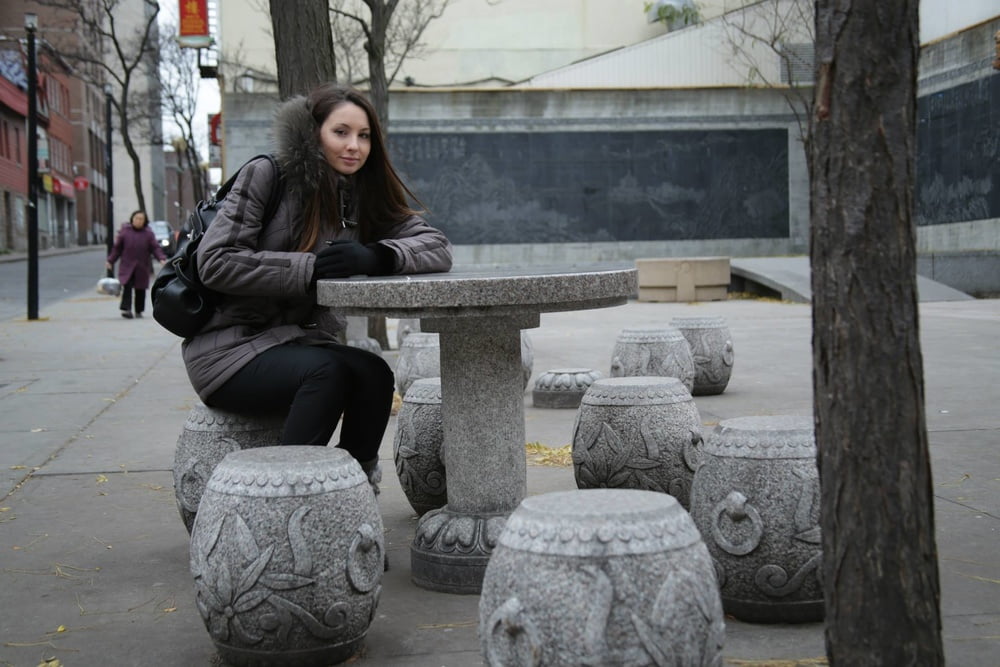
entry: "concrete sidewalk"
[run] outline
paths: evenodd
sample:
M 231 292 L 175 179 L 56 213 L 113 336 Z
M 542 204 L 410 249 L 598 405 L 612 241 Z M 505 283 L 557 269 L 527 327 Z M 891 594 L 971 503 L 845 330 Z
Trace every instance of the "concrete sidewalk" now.
M 0 665 L 32 667 L 54 657 L 66 666 L 182 666 L 219 664 L 196 607 L 188 563 L 188 537 L 175 507 L 171 471 L 175 443 L 195 399 L 180 361 L 180 342 L 150 319 L 122 320 L 114 298 L 85 293 L 42 310 L 40 321 L 0 321 L 0 468 L 4 477 L 0 505 Z M 997 342 L 1000 300 L 921 303 L 927 417 L 932 453 L 946 653 L 950 666 L 995 666 L 1000 649 L 1000 432 Z M 732 417 L 767 414 L 811 414 L 811 313 L 807 304 L 760 301 L 728 301 L 693 304 L 637 303 L 602 310 L 542 315 L 542 327 L 528 331 L 535 351 L 533 379 L 548 369 L 585 366 L 607 373 L 616 336 L 626 326 L 667 323 L 676 316 L 724 316 L 732 333 L 736 357 L 732 379 L 724 395 L 695 398 L 705 424 Z M 380 605 L 358 664 L 417 667 L 460 667 L 482 665 L 477 635 L 478 597 L 433 593 L 415 587 L 409 580 L 409 547 L 416 521 L 393 473 L 392 446 L 395 424 L 390 422 L 381 451 L 386 473 L 380 500 L 392 569 L 385 575 Z M 727 618 L 726 664 L 745 665 L 769 659 L 804 660 L 824 655 L 822 625 L 753 625 Z M 526 400 L 526 440 L 556 447 L 570 444 L 575 411 L 532 409 L 529 384 Z M 529 494 L 576 488 L 571 467 L 528 465 Z

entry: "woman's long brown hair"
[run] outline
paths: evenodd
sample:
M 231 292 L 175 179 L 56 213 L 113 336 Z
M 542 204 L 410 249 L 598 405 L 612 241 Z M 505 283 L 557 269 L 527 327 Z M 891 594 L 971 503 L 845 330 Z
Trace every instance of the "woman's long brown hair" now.
M 415 213 L 408 203 L 407 196 L 419 203 L 411 191 L 405 186 L 392 165 L 385 148 L 384 134 L 373 106 L 360 91 L 333 83 L 325 83 L 313 90 L 306 99 L 306 105 L 315 123 L 316 139 L 320 142 L 319 131 L 327 117 L 337 108 L 349 102 L 365 110 L 371 134 L 371 148 L 365 164 L 347 180 L 352 184 L 357 206 L 360 239 L 365 244 L 381 239 L 383 230 Z M 340 185 L 344 178 L 324 161 L 320 186 L 304 206 L 304 227 L 299 251 L 311 250 L 315 246 L 324 219 L 341 222 Z

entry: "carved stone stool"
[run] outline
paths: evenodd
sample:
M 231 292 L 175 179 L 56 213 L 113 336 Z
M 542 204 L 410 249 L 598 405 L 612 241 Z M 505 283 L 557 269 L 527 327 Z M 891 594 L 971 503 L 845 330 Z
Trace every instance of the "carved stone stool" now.
M 520 335 L 521 349 L 521 361 L 522 369 L 523 389 L 527 389 L 528 384 L 533 371 L 534 354 L 533 344 L 527 332 L 522 330 Z
M 204 493 L 194 525 L 190 549 L 190 568 L 195 582 L 197 607 L 221 657 L 231 665 L 325 665 L 345 661 L 359 650 L 374 616 L 381 591 L 384 551 L 383 524 L 367 476 L 348 452 L 334 447 L 282 446 L 232 452 L 217 466 Z
M 730 332 L 723 317 L 678 317 L 671 320 L 671 325 L 677 328 L 689 343 L 695 365 L 695 375 L 692 392 L 693 396 L 722 394 L 729 382 L 734 361 L 734 351 Z
M 347 345 L 365 350 L 382 357 L 382 349 L 377 339 L 368 336 L 368 321 L 367 317 L 351 316 L 346 317 L 347 325 L 344 334 Z
M 175 497 L 178 509 L 185 526 L 190 534 L 202 494 L 214 469 L 227 454 L 244 449 L 280 444 L 285 415 L 248 416 L 208 407 L 199 402 L 189 411 L 181 434 L 178 439 L 173 466 Z
M 399 319 L 397 323 L 396 336 L 397 349 L 400 349 L 405 338 L 411 333 L 420 331 L 420 319 Z
M 540 408 L 578 408 L 584 394 L 594 381 L 602 377 L 598 371 L 585 368 L 564 368 L 546 371 L 536 379 L 532 393 L 533 407 Z
M 615 377 L 646 376 L 665 376 L 679 378 L 690 393 L 693 389 L 695 368 L 690 346 L 682 333 L 673 326 L 662 326 L 658 327 L 647 327 L 625 328 L 619 334 L 613 351 L 610 376 Z
M 479 605 L 479 634 L 483 656 L 489 666 L 518 667 L 540 665 L 720 665 L 724 636 L 723 613 L 710 557 L 691 518 L 672 497 L 642 490 L 595 489 L 542 494 L 526 498 L 507 520 L 486 570 Z
M 401 486 L 411 506 L 420 515 L 443 506 L 447 503 L 446 482 L 442 448 L 443 440 L 443 428 L 441 410 L 441 389 L 440 378 L 424 378 L 413 382 L 403 398 L 397 419 L 397 427 L 394 439 L 394 461 Z
M 425 378 L 440 377 L 440 351 L 439 334 L 414 331 L 405 336 L 400 344 L 398 360 L 395 370 L 396 387 L 399 394 L 404 397 L 411 384 L 416 380 Z
M 751 622 L 805 622 L 823 619 L 823 599 L 821 583 L 820 492 L 812 417 L 758 416 L 723 420 L 706 440 L 691 491 L 691 513 L 714 560 L 726 613 Z
M 674 496 L 684 508 L 688 507 L 690 487 L 698 461 L 701 439 L 701 420 L 697 407 L 684 385 L 676 377 L 627 377 L 596 380 L 583 396 L 575 422 L 572 449 L 575 478 L 579 488 L 611 487 L 660 491 Z

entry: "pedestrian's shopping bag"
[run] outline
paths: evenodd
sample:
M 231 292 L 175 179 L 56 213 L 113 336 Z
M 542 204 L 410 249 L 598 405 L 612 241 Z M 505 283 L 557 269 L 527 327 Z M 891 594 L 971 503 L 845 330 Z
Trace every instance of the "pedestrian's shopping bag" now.
M 113 277 L 103 277 L 97 281 L 96 290 L 99 294 L 114 296 L 120 296 L 122 288 L 120 281 Z

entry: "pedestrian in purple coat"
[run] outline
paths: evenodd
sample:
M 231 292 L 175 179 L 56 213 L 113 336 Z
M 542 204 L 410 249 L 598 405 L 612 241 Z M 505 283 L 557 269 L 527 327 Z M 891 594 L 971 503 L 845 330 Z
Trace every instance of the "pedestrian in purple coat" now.
M 130 222 L 123 224 L 117 235 L 111 252 L 107 259 L 106 268 L 110 270 L 120 257 L 119 280 L 123 286 L 120 307 L 122 318 L 132 319 L 133 289 L 135 293 L 134 307 L 135 317 L 141 318 L 144 309 L 146 291 L 150 285 L 151 269 L 150 255 L 156 256 L 162 266 L 167 258 L 156 241 L 155 234 L 148 226 L 148 219 L 144 211 L 136 210 L 130 217 Z

